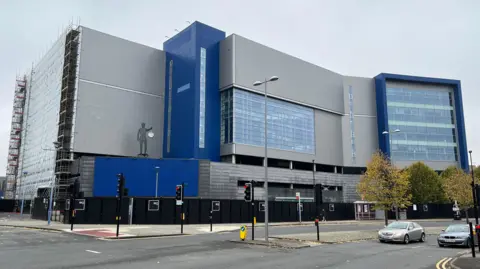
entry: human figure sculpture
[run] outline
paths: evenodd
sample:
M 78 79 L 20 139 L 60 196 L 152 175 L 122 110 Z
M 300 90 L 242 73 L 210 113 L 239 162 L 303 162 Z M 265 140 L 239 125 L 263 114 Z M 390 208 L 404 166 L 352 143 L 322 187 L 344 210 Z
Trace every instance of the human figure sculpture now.
M 149 132 L 154 127 L 146 128 L 145 127 L 145 123 L 142 123 L 140 128 L 137 133 L 137 141 L 139 142 L 140 146 L 140 154 L 138 155 L 144 156 L 148 156 L 147 151 L 147 132 Z

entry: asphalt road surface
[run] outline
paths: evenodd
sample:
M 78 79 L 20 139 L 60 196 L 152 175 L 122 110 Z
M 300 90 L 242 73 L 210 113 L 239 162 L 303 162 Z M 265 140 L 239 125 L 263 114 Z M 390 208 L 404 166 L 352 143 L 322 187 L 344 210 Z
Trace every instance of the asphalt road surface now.
M 381 223 L 374 223 L 376 224 L 368 223 L 342 224 L 341 225 L 335 224 L 329 224 L 328 223 L 320 225 L 319 230 L 321 232 L 349 231 L 378 230 L 384 228 L 384 225 Z M 287 234 L 316 233 L 316 228 L 312 222 L 310 226 L 269 226 L 269 236 L 278 236 Z M 429 227 L 448 227 L 448 225 L 456 223 L 466 223 L 463 221 L 455 221 L 426 221 L 418 222 L 419 224 L 428 230 Z M 257 227 L 255 230 L 255 235 L 257 238 L 264 237 L 264 227 Z
M 237 233 L 232 233 L 147 239 L 138 239 L 114 241 L 107 241 L 69 234 L 17 228 L 0 227 L 0 268 L 39 268 L 114 268 L 118 269 L 131 268 L 165 268 L 205 268 L 213 269 L 238 268 L 299 268 L 317 268 L 356 269 L 435 268 L 436 262 L 446 257 L 452 257 L 465 249 L 438 248 L 434 237 L 429 237 L 426 243 L 413 243 L 408 245 L 396 244 L 381 244 L 375 241 L 366 241 L 333 245 L 323 245 L 316 247 L 292 250 L 268 248 L 228 242 L 237 237 Z

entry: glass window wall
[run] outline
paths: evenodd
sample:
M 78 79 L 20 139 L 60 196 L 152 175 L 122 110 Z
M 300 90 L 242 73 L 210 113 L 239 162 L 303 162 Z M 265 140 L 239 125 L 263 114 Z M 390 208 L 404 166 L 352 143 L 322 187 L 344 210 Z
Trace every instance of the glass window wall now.
M 393 160 L 404 160 L 447 161 L 457 161 L 457 146 L 454 117 L 454 110 L 453 106 L 452 93 L 447 91 L 423 90 L 417 90 L 401 88 L 387 88 L 387 100 L 389 127 L 390 130 L 400 129 L 400 133 L 395 133 L 391 135 L 391 151 Z
M 314 113 L 313 109 L 290 103 L 285 101 L 269 98 L 267 103 L 268 147 L 277 149 L 294 151 L 304 153 L 314 154 L 315 150 L 314 125 Z M 264 97 L 261 95 L 237 89 L 222 92 L 222 122 L 221 126 L 222 136 L 222 143 L 228 143 L 232 141 L 239 144 L 244 144 L 258 146 L 264 146 Z M 229 127 L 233 123 L 232 136 Z M 230 97 L 230 91 L 233 91 L 233 98 Z M 231 117 L 230 111 L 234 111 Z

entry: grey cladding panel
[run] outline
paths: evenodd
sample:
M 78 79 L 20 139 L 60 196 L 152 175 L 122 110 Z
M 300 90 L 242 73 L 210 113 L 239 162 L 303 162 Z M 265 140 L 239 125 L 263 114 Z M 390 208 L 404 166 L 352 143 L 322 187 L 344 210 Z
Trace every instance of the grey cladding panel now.
M 80 68 L 79 75 L 80 79 L 106 84 L 127 89 L 159 95 L 164 95 L 165 65 L 165 55 L 163 51 L 132 42 L 87 28 L 82 27 L 80 62 Z
M 268 78 L 274 75 L 279 77 L 279 80 L 268 85 L 268 92 L 272 95 L 301 102 L 344 114 L 343 85 L 342 76 L 338 74 L 262 45 L 237 35 L 234 35 L 234 60 L 235 66 L 234 83 L 240 86 L 251 88 L 254 81 L 261 80 Z M 263 87 L 257 89 L 263 91 Z
M 140 127 L 142 122 L 146 122 L 146 127 L 153 127 L 154 138 L 147 139 L 148 147 L 148 154 L 154 158 L 160 158 L 162 155 L 163 141 L 163 128 L 164 98 L 151 96 L 144 94 L 126 91 L 104 86 L 83 82 L 79 82 L 77 108 L 75 119 L 74 151 L 78 152 L 108 155 L 127 156 L 136 156 L 139 152 L 139 144 L 137 140 L 137 132 Z
M 232 84 L 234 79 L 234 70 L 233 43 L 234 35 L 230 35 L 225 39 L 220 42 L 220 76 L 219 87 L 222 88 L 228 86 Z
M 343 161 L 342 128 L 342 116 L 337 115 L 323 111 L 315 110 L 315 132 L 316 154 L 315 160 L 317 163 L 343 166 Z
M 264 168 L 259 166 L 239 165 L 211 162 L 211 191 L 210 195 L 212 198 L 225 199 L 243 199 L 243 189 L 238 187 L 238 181 L 246 181 L 255 180 L 260 182 L 264 182 Z M 343 186 L 343 201 L 350 202 L 357 200 L 358 196 L 356 192 L 356 186 L 360 179 L 360 175 L 350 175 L 316 172 L 315 175 L 316 183 L 333 186 Z M 269 182 L 300 184 L 313 184 L 313 179 L 312 172 L 277 168 L 269 168 Z M 264 188 L 259 188 L 255 190 L 255 199 L 264 199 Z
M 375 117 L 354 117 L 355 135 L 356 159 L 356 164 L 350 166 L 366 167 L 366 165 L 371 158 L 372 154 L 378 149 L 377 121 Z M 349 147 L 351 147 L 350 138 L 350 133 L 346 132 L 343 134 L 347 134 L 348 138 L 347 139 Z M 349 166 L 347 161 L 344 166 Z
M 361 115 L 376 116 L 376 98 L 374 85 L 374 81 L 372 78 L 352 77 L 348 77 L 343 77 L 344 83 L 344 91 L 345 113 L 348 114 L 349 112 L 349 89 L 351 86 L 353 97 L 353 111 L 355 115 Z

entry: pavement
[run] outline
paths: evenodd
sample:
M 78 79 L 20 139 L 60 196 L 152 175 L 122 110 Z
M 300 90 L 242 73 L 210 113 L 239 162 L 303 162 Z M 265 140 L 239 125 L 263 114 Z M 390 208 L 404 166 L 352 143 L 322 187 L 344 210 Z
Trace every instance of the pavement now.
M 196 268 L 201 269 L 280 268 L 368 269 L 424 269 L 437 268 L 436 264 L 446 258 L 451 260 L 465 250 L 457 248 L 440 248 L 436 245 L 435 236 L 429 236 L 426 243 L 398 244 L 383 244 L 370 240 L 340 244 L 326 244 L 298 249 L 276 248 L 230 242 L 238 237 L 236 233 L 201 234 L 188 236 L 141 239 L 106 240 L 55 231 L 7 227 L 0 227 L 0 254 L 1 268 L 21 269 L 26 268 L 50 269 L 67 268 L 113 268 L 118 269 L 135 268 L 150 269 L 157 268 L 168 269 L 173 268 L 177 269 Z
M 452 259 L 450 263 L 452 269 L 480 269 L 480 253 L 477 245 L 476 250 L 476 258 L 474 258 L 473 259 L 471 250 L 467 250 L 461 255 L 457 257 Z M 437 268 L 438 269 L 442 267 Z

